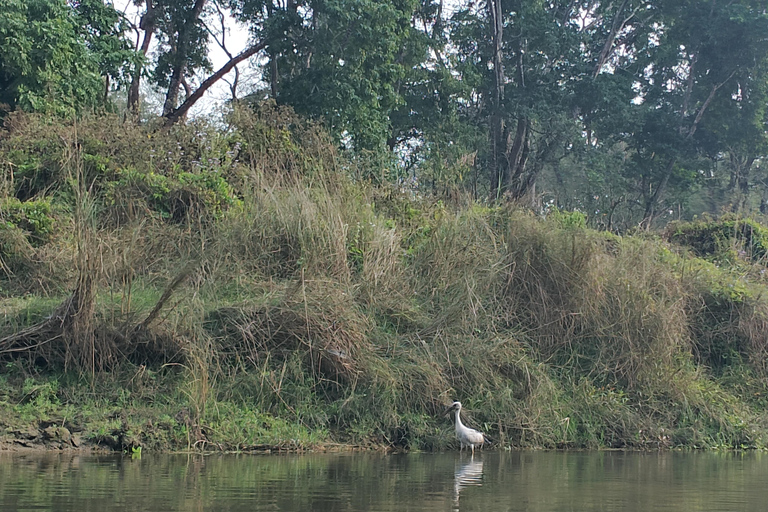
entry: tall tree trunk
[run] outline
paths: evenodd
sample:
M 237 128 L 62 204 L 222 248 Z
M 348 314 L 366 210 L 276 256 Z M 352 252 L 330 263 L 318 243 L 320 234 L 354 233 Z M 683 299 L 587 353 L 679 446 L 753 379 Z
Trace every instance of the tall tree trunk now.
M 517 121 L 517 126 L 514 139 L 510 145 L 508 145 L 509 149 L 506 155 L 509 172 L 503 188 L 507 191 L 516 199 L 525 194 L 527 187 L 526 170 L 526 166 L 530 149 L 529 126 L 529 120 L 524 116 L 520 116 Z
M 177 107 L 179 93 L 187 66 L 187 61 L 192 30 L 194 26 L 198 21 L 202 13 L 206 0 L 196 0 L 194 7 L 187 18 L 179 29 L 176 44 L 176 51 L 174 57 L 171 77 L 163 109 L 163 116 L 168 117 Z
M 631 19 L 634 15 L 634 12 L 628 17 L 622 20 L 623 12 L 629 0 L 623 0 L 621 4 L 617 9 L 610 30 L 597 61 L 593 74 L 593 78 L 596 78 L 599 74 L 602 68 L 608 60 L 611 54 L 616 37 Z
M 519 199 L 526 194 L 535 181 L 535 173 L 528 173 L 526 167 L 530 152 L 530 135 L 531 121 L 525 114 L 518 114 L 517 125 L 514 139 L 510 145 L 508 138 L 506 155 L 507 171 L 506 180 L 501 187 L 508 192 L 512 199 Z M 517 88 L 523 89 L 526 87 L 523 57 L 525 52 L 522 42 L 518 48 L 516 67 Z
M 147 56 L 156 27 L 156 12 L 152 0 L 146 0 L 146 13 L 141 17 L 139 28 L 144 31 L 143 39 L 140 50 L 143 57 Z M 128 110 L 134 117 L 138 117 L 140 105 L 140 88 L 141 76 L 143 69 L 143 63 L 139 63 L 134 73 L 128 92 L 128 98 L 127 102 Z
M 500 198 L 508 181 L 509 168 L 506 164 L 507 137 L 502 114 L 502 104 L 504 96 L 505 79 L 502 61 L 503 27 L 501 5 L 501 0 L 488 0 L 487 6 L 493 41 L 494 89 L 492 95 L 492 113 L 490 123 L 490 160 L 491 186 L 490 197 L 492 201 Z

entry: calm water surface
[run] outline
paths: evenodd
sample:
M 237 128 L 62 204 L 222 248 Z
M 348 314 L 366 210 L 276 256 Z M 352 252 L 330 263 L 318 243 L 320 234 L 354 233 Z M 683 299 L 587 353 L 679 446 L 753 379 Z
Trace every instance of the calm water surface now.
M 549 452 L 486 452 L 474 455 L 454 453 L 385 455 L 381 454 L 326 454 L 281 456 L 223 455 L 145 455 L 140 459 L 116 456 L 0 454 L 0 511 L 54 511 L 58 512 L 123 511 L 434 511 L 453 510 L 472 511 L 768 511 L 768 454 L 699 453 Z

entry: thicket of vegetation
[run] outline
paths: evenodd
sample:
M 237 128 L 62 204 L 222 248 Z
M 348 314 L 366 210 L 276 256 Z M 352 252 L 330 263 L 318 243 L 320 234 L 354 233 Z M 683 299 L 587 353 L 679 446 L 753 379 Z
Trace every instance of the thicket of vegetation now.
M 507 204 L 487 206 L 458 194 L 441 200 L 393 185 L 372 186 L 368 177 L 383 172 L 377 163 L 341 154 L 326 131 L 283 108 L 268 104 L 232 110 L 223 126 L 189 123 L 158 130 L 123 121 L 117 116 L 92 116 L 73 121 L 18 113 L 8 117 L 0 142 L 3 175 L 0 204 L 0 358 L 0 428 L 5 435 L 23 436 L 30 426 L 65 426 L 85 440 L 115 447 L 245 449 L 272 446 L 299 448 L 334 442 L 434 450 L 452 444 L 451 422 L 440 415 L 446 402 L 458 398 L 465 406 L 466 422 L 485 431 L 494 445 L 532 447 L 766 447 L 768 440 L 768 299 L 765 295 L 764 227 L 755 220 L 728 218 L 671 225 L 664 236 L 642 232 L 620 236 L 588 229 L 583 213 L 551 210 L 546 217 Z
M 763 1 L 687 2 L 678 0 L 445 2 L 437 0 L 135 0 L 135 19 L 104 0 L 6 0 L 0 20 L 0 306 L 0 430 L 15 440 L 77 444 L 85 440 L 116 447 L 243 449 L 276 446 L 298 448 L 333 442 L 429 449 L 451 443 L 450 422 L 439 414 L 449 400 L 461 399 L 469 423 L 484 430 L 497 446 L 590 447 L 765 447 L 768 443 L 768 299 L 764 298 L 768 233 L 759 215 L 768 211 L 767 152 L 768 15 Z M 187 121 L 188 115 L 210 87 L 227 80 L 232 99 L 225 117 Z M 244 48 L 234 49 L 228 29 L 235 20 L 251 34 Z M 215 70 L 208 48 L 216 42 L 228 60 Z M 145 100 L 161 91 L 162 107 L 152 115 Z M 238 66 L 250 59 L 259 77 L 247 77 Z
M 590 226 L 619 233 L 635 226 L 662 228 L 670 220 L 728 211 L 742 215 L 768 211 L 768 176 L 766 172 L 768 105 L 768 15 L 763 1 L 693 2 L 685 0 L 555 1 L 511 0 L 134 0 L 125 14 L 104 0 L 6 0 L 0 27 L 0 115 L 15 108 L 63 115 L 123 108 L 127 116 L 144 121 L 157 118 L 164 124 L 183 123 L 211 87 L 225 83 L 231 100 L 274 101 L 324 125 L 338 146 L 360 157 L 392 163 L 375 167 L 369 178 L 385 182 L 418 182 L 421 192 L 442 195 L 470 192 L 477 200 L 521 200 L 540 206 L 584 211 Z M 249 38 L 236 38 L 228 31 L 236 21 Z M 213 47 L 228 57 L 222 62 L 211 61 Z M 147 107 L 153 94 L 158 97 L 154 111 Z

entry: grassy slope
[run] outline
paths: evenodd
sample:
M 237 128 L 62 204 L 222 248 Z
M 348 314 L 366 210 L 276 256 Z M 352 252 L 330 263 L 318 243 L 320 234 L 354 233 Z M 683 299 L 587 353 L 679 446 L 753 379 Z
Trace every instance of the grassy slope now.
M 444 403 L 460 398 L 466 410 L 465 422 L 484 430 L 496 445 L 532 447 L 766 447 L 766 360 L 768 308 L 761 264 L 739 260 L 739 246 L 723 243 L 707 261 L 649 235 L 618 237 L 585 229 L 581 215 L 556 212 L 545 219 L 508 207 L 489 208 L 468 202 L 448 205 L 386 188 L 370 188 L 354 178 L 380 171 L 339 157 L 321 130 L 277 109 L 265 108 L 258 113 L 235 113 L 227 130 L 193 125 L 155 133 L 108 118 L 87 119 L 76 125 L 17 116 L 0 140 L 0 160 L 6 168 L 0 203 L 0 253 L 4 274 L 0 281 L 0 306 L 4 320 L 0 335 L 0 434 L 10 438 L 34 437 L 52 425 L 64 425 L 81 440 L 121 449 L 251 449 L 272 446 L 294 449 L 333 443 L 439 449 L 452 444 L 449 419 L 439 416 Z

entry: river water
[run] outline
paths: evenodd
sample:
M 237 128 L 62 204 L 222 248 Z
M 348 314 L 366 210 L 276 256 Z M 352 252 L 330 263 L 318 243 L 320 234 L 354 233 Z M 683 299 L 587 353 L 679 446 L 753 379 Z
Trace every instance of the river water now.
M 399 454 L 354 453 L 294 455 L 173 455 L 113 456 L 0 453 L 0 511 L 100 512 L 105 511 L 319 511 L 585 511 L 768 511 L 768 454 L 758 453 L 511 452 L 484 451 L 473 455 L 458 452 Z

